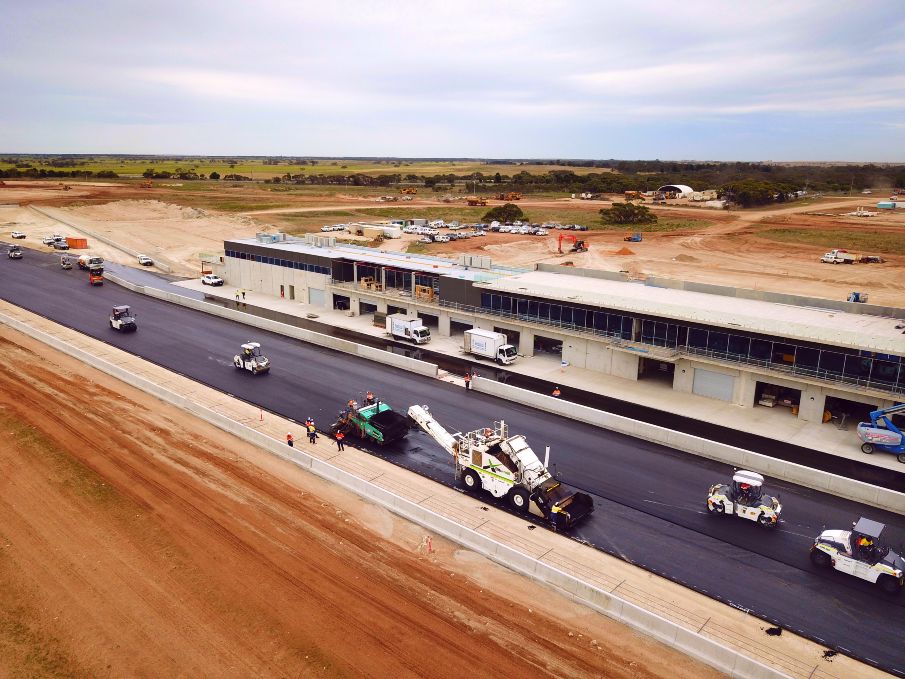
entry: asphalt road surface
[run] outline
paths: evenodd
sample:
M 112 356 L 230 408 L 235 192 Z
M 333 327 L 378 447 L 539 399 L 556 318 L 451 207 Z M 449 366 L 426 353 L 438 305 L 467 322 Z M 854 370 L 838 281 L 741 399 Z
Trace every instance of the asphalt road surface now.
M 403 413 L 411 404 L 428 404 L 435 417 L 450 430 L 472 430 L 504 418 L 513 433 L 523 433 L 541 456 L 546 445 L 552 448 L 551 463 L 564 482 L 592 494 L 596 504 L 594 515 L 570 533 L 573 537 L 844 652 L 905 677 L 905 595 L 888 596 L 870 584 L 840 573 L 819 571 L 809 562 L 809 546 L 823 528 L 847 529 L 861 514 L 887 524 L 886 539 L 894 548 L 905 542 L 905 517 L 769 478 L 765 491 L 779 495 L 784 506 L 782 525 L 773 532 L 741 519 L 708 516 L 704 505 L 710 483 L 728 481 L 732 470 L 725 465 L 457 387 L 142 296 L 111 284 L 91 288 L 85 272 L 60 270 L 58 257 L 28 250 L 22 260 L 0 259 L 0 295 L 3 299 L 271 411 L 301 421 L 311 415 L 325 431 L 345 402 L 371 390 Z M 415 429 L 404 441 L 373 453 L 444 484 L 454 485 L 452 460 L 429 436 Z M 234 368 L 231 361 L 241 342 L 260 341 L 273 366 L 270 374 L 258 376 Z M 109 328 L 107 317 L 113 304 L 130 304 L 137 314 L 138 332 L 123 335 Z M 320 445 L 333 445 L 323 436 Z

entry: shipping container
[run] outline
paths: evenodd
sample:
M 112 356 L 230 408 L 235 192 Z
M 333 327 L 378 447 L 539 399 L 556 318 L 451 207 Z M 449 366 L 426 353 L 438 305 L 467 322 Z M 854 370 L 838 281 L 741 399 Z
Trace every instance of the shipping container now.
M 88 249 L 88 242 L 86 238 L 67 237 L 66 241 L 70 249 Z

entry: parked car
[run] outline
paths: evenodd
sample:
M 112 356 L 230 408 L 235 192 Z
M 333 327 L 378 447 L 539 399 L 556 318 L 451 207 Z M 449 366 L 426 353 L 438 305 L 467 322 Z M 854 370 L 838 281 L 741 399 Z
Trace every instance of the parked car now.
M 46 245 L 52 246 L 56 240 L 56 238 L 52 236 L 47 236 L 42 239 L 42 243 Z
M 449 242 L 450 240 L 449 236 L 445 235 L 437 235 L 432 237 L 435 242 Z
M 52 245 L 53 248 L 59 250 L 70 250 L 69 246 L 66 240 L 55 240 Z
M 201 281 L 203 285 L 220 286 L 224 285 L 224 282 L 222 278 L 216 275 L 212 274 L 207 274 L 202 277 Z
M 25 239 L 27 235 L 23 232 L 17 231 L 13 231 L 10 236 L 14 239 Z
M 145 255 L 138 255 L 137 259 L 139 264 L 143 266 L 151 266 L 154 264 L 153 260 L 149 257 Z

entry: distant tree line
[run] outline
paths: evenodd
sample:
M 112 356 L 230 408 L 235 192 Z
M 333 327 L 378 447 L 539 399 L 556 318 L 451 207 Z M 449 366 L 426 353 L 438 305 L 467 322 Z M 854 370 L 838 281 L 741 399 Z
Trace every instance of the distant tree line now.
M 87 177 L 101 179 L 114 179 L 119 177 L 118 173 L 108 170 L 95 172 L 83 170 L 56 170 L 44 168 L 38 168 L 30 167 L 22 169 L 18 168 L 0 169 L 0 178 L 9 178 L 13 179 L 17 178 L 30 179 Z

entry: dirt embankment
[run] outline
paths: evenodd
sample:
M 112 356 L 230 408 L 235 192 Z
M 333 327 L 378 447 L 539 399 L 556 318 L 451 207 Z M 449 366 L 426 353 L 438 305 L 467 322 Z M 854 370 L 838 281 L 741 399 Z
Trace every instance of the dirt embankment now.
M 423 552 L 424 531 L 89 368 L 1 327 L 0 348 L 8 359 L 0 365 L 0 422 L 5 440 L 0 457 L 0 676 L 414 677 L 590 677 L 719 676 L 715 672 L 450 543 L 435 538 L 433 555 Z

